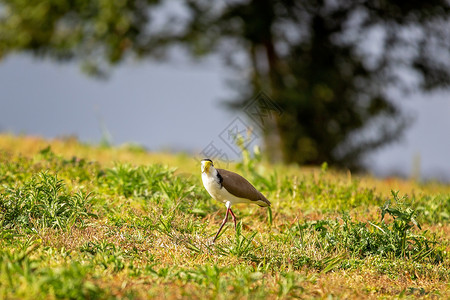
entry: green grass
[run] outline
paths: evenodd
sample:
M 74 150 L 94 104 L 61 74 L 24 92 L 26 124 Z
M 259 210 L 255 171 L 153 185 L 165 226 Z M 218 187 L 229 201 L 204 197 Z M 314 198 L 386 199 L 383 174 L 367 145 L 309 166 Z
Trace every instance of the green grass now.
M 215 244 L 210 243 L 226 211 L 223 205 L 211 199 L 202 186 L 198 162 L 188 157 L 146 153 L 132 149 L 100 148 L 80 144 L 75 141 L 47 141 L 25 137 L 0 136 L 0 298 L 44 299 L 175 298 L 261 299 L 306 298 L 395 298 L 408 297 L 449 298 L 450 186 L 435 183 L 425 184 L 404 181 L 393 187 L 392 182 L 332 171 L 326 165 L 313 169 L 268 165 L 258 155 L 252 159 L 244 150 L 243 161 L 232 168 L 246 177 L 272 201 L 271 210 L 250 206 L 236 206 L 235 211 L 239 220 L 236 231 L 232 222 L 228 224 Z

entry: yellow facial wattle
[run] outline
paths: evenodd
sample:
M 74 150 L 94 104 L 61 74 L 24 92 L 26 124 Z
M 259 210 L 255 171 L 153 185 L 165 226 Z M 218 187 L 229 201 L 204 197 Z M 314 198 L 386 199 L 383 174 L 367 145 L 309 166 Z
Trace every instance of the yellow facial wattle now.
M 211 162 L 209 161 L 203 161 L 202 164 L 201 169 L 202 173 L 208 172 L 209 169 L 211 165 Z

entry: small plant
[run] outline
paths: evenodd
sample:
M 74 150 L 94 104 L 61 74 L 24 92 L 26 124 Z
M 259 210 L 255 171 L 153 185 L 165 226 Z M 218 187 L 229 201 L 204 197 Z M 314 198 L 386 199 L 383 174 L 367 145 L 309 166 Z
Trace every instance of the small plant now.
M 411 209 L 406 203 L 406 196 L 401 197 L 400 199 L 398 195 L 399 191 L 391 191 L 392 196 L 395 203 L 392 207 L 389 199 L 381 209 L 381 221 L 383 221 L 386 213 L 390 215 L 394 218 L 394 223 L 392 227 L 393 231 L 398 234 L 401 238 L 401 251 L 403 256 L 405 256 L 406 247 L 407 239 L 407 232 L 416 225 L 420 230 L 421 228 L 420 224 L 415 220 L 416 214 L 415 210 Z
M 297 274 L 292 272 L 283 272 L 279 281 L 278 282 L 278 294 L 277 292 L 278 297 L 283 298 L 287 297 L 300 298 L 300 295 L 303 289 L 299 284 L 301 282 L 305 280 L 305 279 L 301 277 Z
M 21 187 L 7 189 L 6 193 L 0 195 L 0 225 L 4 228 L 14 228 L 16 227 L 35 231 L 38 229 L 48 227 L 62 229 L 68 229 L 78 221 L 83 226 L 84 218 L 96 216 L 89 212 L 90 199 L 90 195 L 80 192 L 73 194 L 67 192 L 64 182 L 55 175 L 51 175 L 46 172 L 41 172 L 33 177 Z
M 236 227 L 234 243 L 227 247 L 216 246 L 217 251 L 225 255 L 232 255 L 238 257 L 246 257 L 251 259 L 255 257 L 254 253 L 260 248 L 255 246 L 255 242 L 253 241 L 257 233 L 258 232 L 253 232 L 250 236 L 246 237 L 247 236 L 242 235 L 242 223 L 243 222 L 239 221 Z
M 80 249 L 81 252 L 85 252 L 93 255 L 93 261 L 97 264 L 102 266 L 106 269 L 111 266 L 114 272 L 119 272 L 125 268 L 124 260 L 127 255 L 119 248 L 118 248 L 112 243 L 104 240 L 97 242 L 88 242 L 83 245 Z

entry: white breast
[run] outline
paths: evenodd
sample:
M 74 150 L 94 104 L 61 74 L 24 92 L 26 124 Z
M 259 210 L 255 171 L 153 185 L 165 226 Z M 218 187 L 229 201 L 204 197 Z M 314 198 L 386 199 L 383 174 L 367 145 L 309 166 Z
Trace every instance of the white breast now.
M 210 167 L 210 172 L 206 173 L 202 173 L 202 178 L 203 184 L 205 188 L 211 196 L 211 197 L 220 202 L 226 203 L 228 200 L 231 204 L 240 203 L 250 203 L 251 201 L 243 198 L 237 197 L 231 194 L 223 187 L 221 187 L 220 183 L 216 180 L 217 176 L 216 174 L 216 170 Z M 214 175 L 210 174 L 214 171 Z

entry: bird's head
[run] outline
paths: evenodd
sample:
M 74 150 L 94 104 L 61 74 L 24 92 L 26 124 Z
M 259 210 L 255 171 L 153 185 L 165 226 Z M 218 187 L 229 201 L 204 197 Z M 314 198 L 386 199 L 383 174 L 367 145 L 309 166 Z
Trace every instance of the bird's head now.
M 208 173 L 211 166 L 214 166 L 212 160 L 208 159 L 203 159 L 201 162 L 201 169 L 202 173 Z

